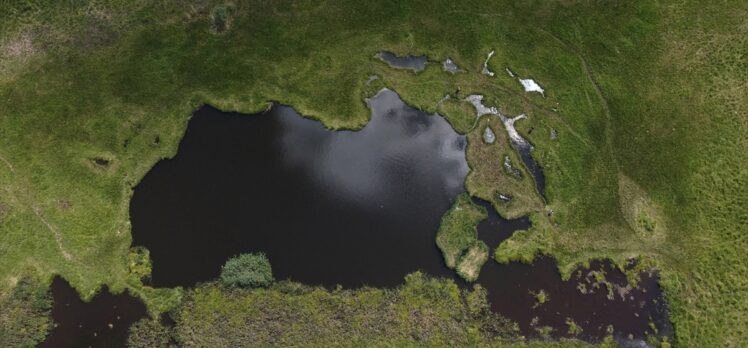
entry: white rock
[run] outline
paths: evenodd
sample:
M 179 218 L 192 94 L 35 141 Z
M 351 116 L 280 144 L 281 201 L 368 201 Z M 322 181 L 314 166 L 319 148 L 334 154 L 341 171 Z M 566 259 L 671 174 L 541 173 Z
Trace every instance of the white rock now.
M 520 146 L 530 146 L 530 144 L 515 130 L 514 123 L 519 120 L 526 118 L 526 114 L 521 114 L 513 118 L 509 118 L 502 115 L 499 115 L 503 123 L 512 142 Z
M 490 114 L 497 115 L 499 114 L 498 110 L 494 107 L 487 107 L 482 103 L 483 97 L 482 95 L 470 95 L 464 99 L 471 103 L 475 108 L 477 117 L 479 117 L 486 114 Z
M 538 92 L 544 95 L 544 89 L 532 79 L 519 79 L 520 82 L 524 88 L 526 92 Z
M 494 133 L 491 129 L 490 127 L 486 127 L 483 134 L 483 141 L 489 144 L 493 144 L 495 142 L 496 138 Z
M 453 73 L 453 74 L 458 72 L 462 70 L 459 67 L 451 58 L 447 58 L 442 64 L 443 70 L 447 72 Z
M 488 63 L 491 57 L 494 55 L 495 51 L 493 49 L 488 55 L 483 65 L 482 71 L 482 75 L 483 74 L 494 77 L 493 76 L 495 75 L 494 72 L 490 71 L 488 68 Z

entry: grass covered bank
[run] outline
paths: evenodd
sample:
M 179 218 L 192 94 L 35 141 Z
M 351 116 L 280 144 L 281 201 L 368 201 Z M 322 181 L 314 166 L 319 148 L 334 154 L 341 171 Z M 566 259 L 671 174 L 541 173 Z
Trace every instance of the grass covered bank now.
M 459 275 L 469 282 L 477 280 L 481 268 L 488 259 L 488 248 L 486 244 L 478 239 L 477 224 L 488 216 L 485 209 L 473 203 L 467 194 L 460 194 L 450 209 L 443 217 L 436 238 L 436 244 L 442 252 L 447 267 L 456 270 Z
M 474 120 L 473 108 L 459 99 L 476 92 L 507 115 L 526 113 L 529 119 L 516 123 L 518 131 L 535 145 L 535 155 L 547 178 L 547 207 L 555 212 L 550 220 L 544 211 L 535 213 L 536 227 L 512 240 L 512 257 L 531 256 L 539 249 L 556 257 L 564 271 L 592 257 L 622 260 L 639 255 L 660 268 L 675 324 L 677 344 L 684 346 L 742 346 L 747 344 L 748 268 L 744 251 L 748 204 L 746 67 L 748 4 L 737 0 L 708 5 L 696 1 L 603 3 L 571 2 L 379 2 L 371 4 L 352 1 L 250 2 L 110 1 L 43 3 L 13 1 L 0 3 L 0 293 L 10 294 L 21 277 L 30 276 L 47 283 L 59 273 L 88 298 L 105 282 L 114 291 L 130 288 L 158 311 L 176 306 L 177 292 L 146 288 L 128 263 L 131 238 L 127 212 L 131 190 L 159 158 L 173 156 L 189 115 L 201 102 L 244 112 L 262 110 L 270 99 L 284 103 L 335 128 L 356 128 L 366 123 L 368 112 L 362 99 L 372 93 L 366 81 L 374 74 L 412 106 L 444 113 L 457 130 L 468 132 Z M 450 57 L 467 72 L 448 75 L 435 63 L 419 73 L 392 69 L 372 56 L 383 49 L 399 54 L 427 54 L 434 62 Z M 527 94 L 505 68 L 523 78 L 532 77 L 546 89 L 545 95 Z M 488 51 L 496 51 L 488 64 L 495 77 L 479 74 Z
M 395 289 L 364 288 L 355 290 L 328 290 L 286 281 L 277 283 L 266 289 L 227 288 L 215 283 L 207 283 L 188 291 L 183 302 L 173 313 L 174 325 L 170 326 L 148 319 L 134 325 L 129 341 L 131 347 L 167 346 L 171 344 L 188 347 L 225 346 L 237 347 L 250 346 L 473 346 L 481 345 L 502 346 L 530 346 L 518 336 L 515 324 L 492 313 L 484 290 L 479 285 L 470 291 L 461 289 L 451 280 L 433 279 L 417 272 L 406 277 L 404 285 Z M 565 341 L 553 345 L 573 347 L 586 345 L 575 341 Z

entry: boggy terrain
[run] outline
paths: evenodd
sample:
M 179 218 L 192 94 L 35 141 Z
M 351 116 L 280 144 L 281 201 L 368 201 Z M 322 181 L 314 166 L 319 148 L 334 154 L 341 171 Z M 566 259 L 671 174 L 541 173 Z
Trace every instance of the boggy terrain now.
M 4 326 L 29 329 L 2 332 L 5 342 L 38 342 L 50 327 L 42 295 L 55 274 L 63 277 L 88 300 L 105 284 L 115 293 L 126 289 L 144 300 L 153 313 L 178 307 L 185 294 L 178 289 L 149 287 L 140 280 L 149 269 L 133 249 L 128 210 L 132 189 L 159 159 L 173 156 L 192 112 L 205 102 L 223 110 L 254 112 L 266 109 L 270 100 L 293 106 L 302 114 L 320 120 L 326 127 L 358 129 L 369 120 L 364 100 L 386 85 L 411 106 L 444 115 L 457 132 L 467 133 L 476 127 L 475 109 L 464 98 L 477 93 L 506 116 L 527 115 L 514 126 L 534 147 L 533 156 L 546 174 L 545 201 L 532 199 L 533 186 L 511 184 L 511 177 L 482 176 L 508 186 L 497 187 L 468 179 L 467 189 L 509 218 L 529 214 L 533 227 L 502 242 L 492 256 L 503 262 L 533 259 L 539 252 L 556 257 L 561 275 L 569 278 L 577 266 L 591 259 L 609 259 L 619 266 L 639 257 L 638 268 L 658 268 L 675 330 L 675 344 L 682 346 L 745 346 L 748 340 L 745 324 L 748 272 L 745 260 L 748 184 L 746 131 L 746 48 L 748 3 L 732 0 L 715 5 L 689 1 L 674 3 L 649 1 L 618 3 L 493 1 L 465 4 L 453 2 L 205 2 L 92 1 L 35 3 L 0 3 L 0 305 Z M 423 71 L 395 69 L 375 57 L 378 52 L 429 57 Z M 515 192 L 511 208 L 493 190 L 507 188 Z M 464 71 L 445 72 L 439 63 L 449 58 Z M 544 92 L 526 92 L 521 80 L 534 80 Z M 468 148 L 467 161 L 478 175 L 479 157 Z M 515 168 L 522 161 L 509 158 Z M 501 128 L 491 127 L 498 138 Z

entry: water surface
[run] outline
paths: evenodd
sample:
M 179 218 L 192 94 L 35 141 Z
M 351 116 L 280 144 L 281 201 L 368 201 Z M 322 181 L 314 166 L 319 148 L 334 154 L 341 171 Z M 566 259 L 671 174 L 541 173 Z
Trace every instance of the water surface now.
M 158 163 L 136 188 L 131 204 L 134 243 L 149 247 L 154 264 L 152 279 L 157 286 L 187 286 L 216 277 L 224 261 L 237 253 L 263 250 L 270 258 L 275 276 L 315 285 L 341 284 L 346 287 L 399 285 L 406 274 L 420 269 L 433 274 L 448 274 L 435 245 L 435 234 L 442 215 L 450 206 L 455 196 L 464 190 L 463 182 L 468 169 L 464 155 L 465 137 L 457 134 L 442 117 L 426 114 L 405 106 L 394 92 L 384 90 L 369 103 L 373 111 L 371 121 L 360 131 L 333 131 L 326 129 L 318 122 L 300 117 L 291 107 L 277 106 L 262 115 L 225 114 L 207 105 L 194 114 L 175 158 Z
M 425 67 L 427 63 L 428 59 L 425 55 L 415 56 L 414 55 L 398 56 L 390 52 L 381 52 L 376 55 L 376 57 L 384 61 L 394 68 L 408 69 L 412 70 L 416 72 L 422 71 Z
M 45 341 L 38 347 L 125 347 L 129 328 L 132 323 L 147 316 L 145 305 L 138 299 L 131 296 L 126 292 L 118 295 L 111 294 L 105 286 L 90 302 L 83 302 L 77 292 L 69 283 L 60 277 L 56 277 L 52 283 L 51 290 L 53 299 L 52 317 L 54 324 Z

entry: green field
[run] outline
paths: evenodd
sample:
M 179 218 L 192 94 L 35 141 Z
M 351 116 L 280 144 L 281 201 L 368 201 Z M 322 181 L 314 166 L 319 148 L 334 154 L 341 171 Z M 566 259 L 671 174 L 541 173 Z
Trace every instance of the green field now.
M 56 273 L 65 278 L 88 299 L 105 283 L 116 292 L 128 288 L 143 298 L 154 313 L 169 309 L 198 290 L 151 289 L 140 282 L 144 264 L 132 262 L 128 209 L 133 187 L 159 159 L 174 155 L 192 111 L 205 102 L 224 110 L 251 112 L 265 109 L 271 100 L 286 104 L 332 128 L 358 128 L 366 123 L 369 115 L 364 99 L 385 86 L 394 90 L 410 105 L 444 115 L 457 130 L 475 137 L 474 110 L 460 98 L 476 93 L 508 116 L 525 113 L 529 118 L 516 123 L 518 131 L 535 145 L 535 155 L 547 178 L 546 201 L 541 203 L 524 184 L 510 187 L 528 198 L 516 211 L 532 212 L 533 228 L 504 242 L 495 252 L 497 261 L 527 260 L 540 251 L 557 257 L 562 275 L 591 258 L 608 258 L 620 264 L 633 256 L 660 270 L 675 329 L 675 345 L 686 347 L 748 346 L 748 162 L 748 63 L 748 2 L 647 1 L 627 2 L 560 1 L 411 1 L 269 1 L 101 1 L 82 2 L 0 1 L 0 307 L 3 326 L 18 325 L 43 310 L 4 310 L 40 298 L 29 284 L 48 284 Z M 393 69 L 373 56 L 383 49 L 399 54 L 425 54 L 435 62 L 419 73 Z M 473 195 L 506 181 L 470 163 L 477 181 L 467 186 Z M 505 68 L 523 78 L 532 77 L 545 88 L 545 95 L 526 93 Z M 452 75 L 442 71 L 438 62 L 450 56 L 465 72 Z M 28 325 L 30 340 L 38 339 L 48 325 L 45 317 Z M 479 74 L 490 50 L 497 52 L 488 63 L 496 77 Z M 367 86 L 370 75 L 381 78 Z

